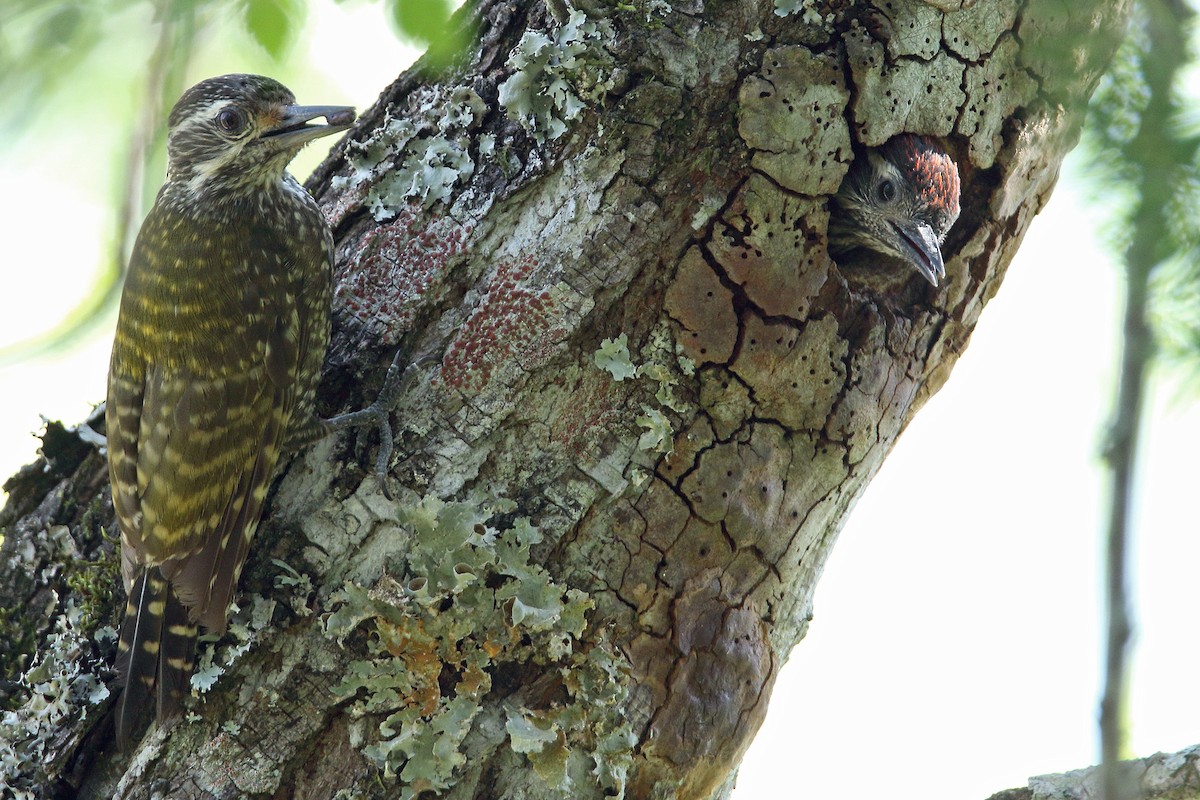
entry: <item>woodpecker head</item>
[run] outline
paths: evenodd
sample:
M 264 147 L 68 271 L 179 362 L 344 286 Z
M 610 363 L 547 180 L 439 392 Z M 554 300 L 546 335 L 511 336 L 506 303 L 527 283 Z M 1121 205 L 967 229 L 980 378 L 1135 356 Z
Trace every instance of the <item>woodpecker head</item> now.
M 316 138 L 349 128 L 355 117 L 353 108 L 337 106 L 298 106 L 292 93 L 276 80 L 256 75 L 234 74 L 204 80 L 187 90 L 174 107 L 169 118 L 168 147 L 168 181 L 186 183 L 191 194 L 201 194 L 214 187 L 232 188 L 261 186 L 281 180 L 288 164 L 304 144 Z M 327 124 L 305 124 L 323 116 Z
M 924 137 L 903 133 L 856 159 L 834 198 L 829 228 L 830 251 L 836 254 L 863 248 L 897 258 L 910 265 L 936 288 L 946 273 L 940 247 L 946 233 L 958 217 L 960 184 L 957 166 L 945 152 Z

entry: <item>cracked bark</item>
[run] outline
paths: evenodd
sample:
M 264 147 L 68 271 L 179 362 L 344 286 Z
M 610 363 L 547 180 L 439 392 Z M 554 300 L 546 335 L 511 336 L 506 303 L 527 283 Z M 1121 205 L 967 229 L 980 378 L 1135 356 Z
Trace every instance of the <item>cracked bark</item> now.
M 630 692 L 621 713 L 634 735 L 627 779 L 608 783 L 632 797 L 721 798 L 762 719 L 778 667 L 806 631 L 815 584 L 844 519 L 914 413 L 943 384 L 1079 133 L 1084 106 L 1115 45 L 1129 4 L 1067 0 L 832 3 L 826 20 L 775 16 L 770 2 L 678 3 L 663 17 L 617 12 L 605 46 L 612 87 L 557 139 L 538 144 L 498 104 L 498 87 L 512 72 L 505 59 L 526 30 L 555 29 L 541 4 L 483 1 L 470 11 L 481 25 L 470 63 L 441 77 L 410 71 L 386 90 L 349 138 L 387 152 L 379 169 L 355 172 L 366 150 L 342 144 L 310 184 L 335 227 L 339 264 L 334 337 L 322 391 L 328 413 L 369 401 L 394 344 L 433 359 L 403 397 L 389 502 L 365 473 L 374 450 L 370 438 L 325 443 L 296 458 L 279 481 L 241 585 L 245 595 L 271 595 L 277 557 L 313 577 L 312 616 L 276 614 L 273 628 L 192 707 L 199 719 L 149 737 L 134 758 L 114 753 L 103 707 L 61 720 L 44 771 L 48 795 L 92 797 L 331 797 L 345 787 L 364 797 L 395 795 L 361 751 L 380 723 L 330 691 L 364 649 L 363 637 L 337 644 L 319 622 L 342 586 L 417 585 L 398 508 L 432 495 L 447 501 L 505 497 L 515 508 L 488 521 L 503 536 L 516 516 L 527 517 L 544 535 L 532 553 L 558 584 L 586 592 L 594 605 L 573 650 L 607 646 L 623 661 Z M 941 138 L 963 173 L 963 214 L 946 241 L 947 282 L 940 292 L 884 263 L 833 264 L 826 252 L 827 204 L 855 153 L 905 130 Z M 101 457 L 56 428 L 45 441 L 46 460 L 13 479 L 6 511 L 2 603 L 39 638 L 8 663 L 16 675 L 42 659 L 49 635 L 76 589 L 66 583 L 71 561 L 112 559 L 111 512 Z M 593 773 L 595 736 L 562 730 L 569 789 L 547 785 L 540 763 L 503 734 L 504 708 L 549 714 L 569 704 L 560 661 L 499 657 L 484 668 L 483 691 L 444 797 L 605 797 Z M 447 200 L 403 208 L 381 222 L 369 212 L 374 192 L 417 146 L 435 140 L 446 108 L 473 94 L 482 111 L 458 133 L 475 166 L 452 184 Z M 624 334 L 639 374 L 619 382 L 593 360 L 602 341 Z M 462 692 L 466 673 L 433 672 L 433 704 Z M 106 679 L 110 654 L 94 644 L 79 663 Z M 661 449 L 645 437 L 652 410 L 671 427 Z M 407 120 L 418 133 L 400 142 L 396 120 Z

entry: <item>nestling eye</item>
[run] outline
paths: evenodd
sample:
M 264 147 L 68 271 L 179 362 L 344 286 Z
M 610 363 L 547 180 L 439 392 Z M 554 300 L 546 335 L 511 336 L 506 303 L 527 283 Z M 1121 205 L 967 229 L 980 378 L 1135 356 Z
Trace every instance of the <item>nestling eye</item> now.
M 246 123 L 246 119 L 243 113 L 236 108 L 226 107 L 218 113 L 216 119 L 217 127 L 223 132 L 229 134 L 236 134 L 241 132 L 245 127 Z
M 896 188 L 894 182 L 889 179 L 884 179 L 876 186 L 876 194 L 879 201 L 886 203 L 893 201 L 896 195 Z

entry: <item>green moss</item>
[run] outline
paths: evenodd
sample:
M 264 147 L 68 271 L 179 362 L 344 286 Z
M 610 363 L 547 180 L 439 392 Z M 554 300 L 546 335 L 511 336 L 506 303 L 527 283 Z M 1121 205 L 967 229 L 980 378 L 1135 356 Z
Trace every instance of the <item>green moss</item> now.
M 0 709 L 5 710 L 15 709 L 26 701 L 28 693 L 18 682 L 20 675 L 25 671 L 30 657 L 36 650 L 36 632 L 30 622 L 28 615 L 17 613 L 12 609 L 0 607 L 0 640 L 6 644 L 0 651 L 0 675 L 3 679 L 0 683 Z
M 115 590 L 120 581 L 118 559 L 114 556 L 104 557 L 94 562 L 68 562 L 66 566 L 65 583 L 80 612 L 79 627 L 85 634 L 90 635 L 103 624 L 112 621 L 114 608 L 123 611 L 124 604 L 118 600 Z

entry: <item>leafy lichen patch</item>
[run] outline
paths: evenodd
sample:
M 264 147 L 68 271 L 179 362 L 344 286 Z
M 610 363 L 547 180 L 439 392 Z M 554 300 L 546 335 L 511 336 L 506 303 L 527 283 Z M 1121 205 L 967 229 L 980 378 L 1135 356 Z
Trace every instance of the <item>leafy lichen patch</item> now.
M 551 32 L 527 31 L 509 56 L 507 64 L 514 71 L 499 87 L 499 102 L 539 144 L 555 140 L 568 131 L 568 123 L 579 117 L 590 103 L 599 102 L 613 87 L 613 61 L 604 44 L 613 36 L 612 24 L 605 20 L 590 19 L 581 11 L 575 8 L 564 23 Z
M 369 185 L 364 198 L 377 222 L 388 220 L 413 202 L 427 209 L 438 203 L 450 205 L 455 188 L 465 185 L 475 172 L 475 157 L 471 153 L 470 131 L 480 124 L 487 107 L 470 87 L 431 86 L 409 97 L 410 107 L 404 117 L 390 118 L 365 140 L 348 143 L 346 157 L 351 169 L 349 175 L 332 178 L 332 188 L 354 190 Z M 485 146 L 481 136 L 476 147 Z
M 0 715 L 0 787 L 6 787 L 16 800 L 35 800 L 52 781 L 48 778 L 62 767 L 60 760 L 72 752 L 71 742 L 62 740 L 63 729 L 73 718 L 89 716 L 109 695 L 108 687 L 97 677 L 96 650 L 84 626 L 84 614 L 72 601 L 68 601 L 65 610 L 54 617 L 54 630 L 46 639 L 40 660 L 20 677 L 20 684 L 26 695 L 24 703 Z M 115 637 L 112 629 L 102 629 L 95 635 L 111 640 Z
M 565 697 L 544 707 L 514 709 L 509 718 L 511 745 L 549 776 L 565 769 L 573 750 L 593 760 L 595 777 L 606 788 L 622 791 L 634 736 L 606 700 L 619 700 L 627 686 L 620 660 L 585 636 L 593 601 L 585 593 L 556 582 L 530 555 L 530 548 L 542 541 L 540 531 L 523 517 L 502 530 L 487 524 L 492 517 L 515 510 L 510 502 L 445 502 L 429 495 L 399 512 L 412 537 L 405 584 L 385 575 L 371 590 L 350 582 L 332 598 L 336 608 L 325 620 L 326 635 L 343 641 L 363 625 L 370 625 L 366 658 L 352 662 L 336 693 L 355 700 L 354 714 L 381 720 L 373 732 L 364 729 L 363 753 L 390 779 L 399 778 L 402 799 L 449 788 L 466 763 L 464 745 L 498 668 L 528 663 L 557 666 Z M 541 739 L 533 734 L 534 727 L 549 734 Z M 630 742 L 623 752 L 613 743 Z

